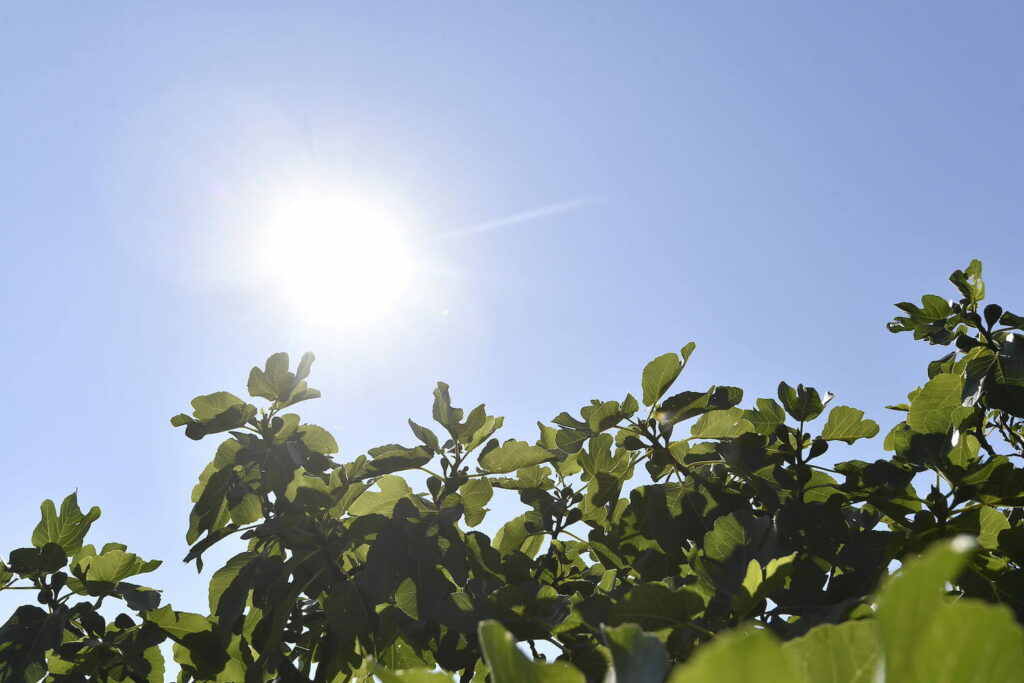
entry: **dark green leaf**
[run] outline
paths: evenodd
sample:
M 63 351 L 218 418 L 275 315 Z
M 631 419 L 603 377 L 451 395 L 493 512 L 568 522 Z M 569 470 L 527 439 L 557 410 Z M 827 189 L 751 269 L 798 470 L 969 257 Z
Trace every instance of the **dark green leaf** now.
M 625 624 L 615 627 L 603 627 L 604 639 L 611 653 L 614 673 L 616 681 L 640 683 L 663 683 L 668 673 L 670 665 L 668 655 L 663 644 L 657 636 L 645 633 L 636 624 Z
M 608 613 L 608 624 L 615 625 L 626 623 L 638 624 L 641 628 L 652 631 L 686 624 L 704 609 L 704 599 L 697 593 L 688 589 L 674 590 L 660 583 L 645 583 L 637 585 L 612 605 Z

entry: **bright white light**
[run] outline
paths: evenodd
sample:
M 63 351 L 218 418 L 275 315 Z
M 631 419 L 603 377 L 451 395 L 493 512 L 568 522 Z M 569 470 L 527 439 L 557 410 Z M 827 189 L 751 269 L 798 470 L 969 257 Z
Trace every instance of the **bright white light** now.
M 283 299 L 282 304 L 310 322 L 358 323 L 393 313 L 410 291 L 414 276 L 414 258 L 406 223 L 383 206 L 332 191 L 306 189 L 287 193 L 270 201 L 262 234 L 257 237 L 257 262 L 260 281 Z

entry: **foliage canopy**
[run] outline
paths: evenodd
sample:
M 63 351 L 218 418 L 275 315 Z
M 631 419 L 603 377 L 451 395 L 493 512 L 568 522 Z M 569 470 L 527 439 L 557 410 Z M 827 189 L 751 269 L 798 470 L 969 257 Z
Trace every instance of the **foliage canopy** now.
M 162 681 L 170 669 L 183 681 L 280 682 L 397 681 L 518 681 L 725 682 L 1024 681 L 1024 403 L 1024 318 L 984 301 L 980 262 L 952 274 L 957 301 L 926 294 L 919 305 L 905 302 L 889 328 L 949 349 L 928 366 L 926 382 L 893 408 L 901 419 L 883 438 L 884 458 L 822 466 L 826 451 L 878 435 L 878 424 L 812 387 L 780 383 L 777 396 L 744 404 L 743 390 L 729 385 L 683 390 L 676 387 L 696 345 L 654 358 L 642 371 L 639 396 L 597 401 L 542 423 L 535 442 L 497 439 L 503 418 L 454 406 L 446 383 L 434 389 L 433 428 L 410 422 L 414 445 L 387 444 L 340 463 L 334 437 L 294 413 L 296 404 L 321 395 L 307 383 L 314 356 L 306 353 L 293 369 L 286 353 L 274 354 L 248 377 L 249 400 L 224 391 L 194 398 L 191 412 L 171 419 L 190 439 L 225 436 L 193 491 L 186 560 L 203 569 L 203 554 L 216 544 L 236 543 L 240 551 L 210 575 L 208 615 L 176 611 L 137 578 L 159 566 L 112 542 L 98 549 L 84 540 L 100 509 L 81 510 L 74 493 L 58 506 L 47 500 L 29 546 L 12 550 L 0 566 L 0 590 L 32 590 L 37 601 L 18 607 L 0 629 L 0 681 Z M 523 505 L 492 537 L 477 530 L 497 489 L 512 492 Z M 159 645 L 171 640 L 175 664 L 166 665 Z

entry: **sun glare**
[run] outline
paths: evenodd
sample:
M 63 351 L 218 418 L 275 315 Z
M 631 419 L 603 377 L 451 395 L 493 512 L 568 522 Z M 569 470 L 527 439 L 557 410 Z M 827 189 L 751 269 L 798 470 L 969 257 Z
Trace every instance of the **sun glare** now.
M 347 325 L 394 314 L 412 288 L 414 262 L 407 222 L 381 205 L 326 191 L 301 191 L 274 199 L 268 208 L 265 233 L 259 241 L 258 269 L 264 284 L 271 286 L 284 305 L 310 322 L 333 321 Z

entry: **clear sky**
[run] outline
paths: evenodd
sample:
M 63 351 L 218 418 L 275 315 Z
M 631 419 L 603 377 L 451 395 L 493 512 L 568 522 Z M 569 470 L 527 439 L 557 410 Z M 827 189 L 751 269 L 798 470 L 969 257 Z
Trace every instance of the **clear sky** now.
M 980 257 L 992 297 L 1024 313 L 1024 78 L 1024 5 L 1017 2 L 712 3 L 567 1 L 556 3 L 19 3 L 0 9 L 0 313 L 4 318 L 2 551 L 27 544 L 42 499 L 78 490 L 82 504 L 104 508 L 92 540 L 117 540 L 167 563 L 148 580 L 180 609 L 205 610 L 205 581 L 181 564 L 191 488 L 218 441 L 191 442 L 167 422 L 196 395 L 224 389 L 243 395 L 248 369 L 276 350 L 317 353 L 311 381 L 325 397 L 303 406 L 303 416 L 334 431 L 346 459 L 380 443 L 412 441 L 404 419 L 428 420 L 433 382 L 448 381 L 457 403 L 508 416 L 504 437 L 536 438 L 535 420 L 637 390 L 644 363 L 693 339 L 699 347 L 678 386 L 740 385 L 753 397 L 773 394 L 778 380 L 815 385 L 890 427 L 896 415 L 881 409 L 924 381 L 924 363 L 939 353 L 883 329 L 895 303 L 929 292 L 951 297 L 948 272 Z M 303 224 L 323 223 L 323 214 L 373 226 L 338 243 Z M 881 457 L 880 438 L 859 455 Z

